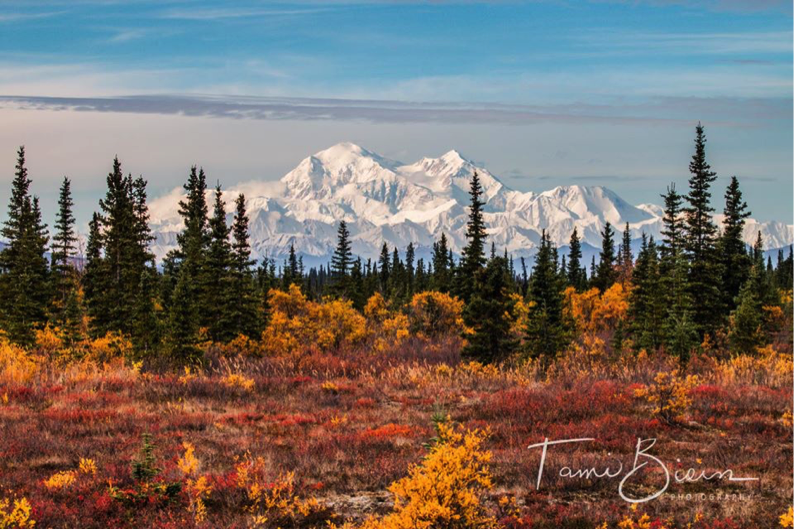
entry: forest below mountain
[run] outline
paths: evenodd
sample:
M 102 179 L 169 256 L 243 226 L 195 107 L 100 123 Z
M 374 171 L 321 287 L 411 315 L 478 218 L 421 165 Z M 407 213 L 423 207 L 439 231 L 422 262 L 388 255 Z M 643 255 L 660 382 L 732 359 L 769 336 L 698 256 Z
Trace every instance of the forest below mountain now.
M 735 176 L 724 192 L 722 225 L 714 223 L 713 173 L 707 161 L 704 128 L 697 126 L 688 190 L 682 194 L 672 185 L 665 191 L 662 240 L 643 235 L 640 251 L 633 255 L 629 227 L 604 226 L 599 258 L 583 264 L 580 234 L 574 229 L 564 258 L 544 231 L 534 260 L 516 260 L 488 240 L 483 215 L 486 202 L 477 172 L 471 177 L 465 247 L 457 260 L 442 234 L 429 260 L 417 259 L 413 243 L 403 249 L 383 247 L 378 261 L 354 256 L 346 222 L 340 221 L 331 264 L 306 270 L 294 246 L 283 263 L 253 261 L 245 196 L 237 194 L 232 222 L 227 224 L 226 197 L 219 183 L 209 204 L 205 171 L 192 167 L 178 208 L 184 226 L 162 264 L 154 261 L 145 179 L 124 174 L 117 158 L 107 178 L 107 192 L 93 216 L 84 255 L 79 259 L 69 178 L 64 178 L 51 234 L 32 190 L 23 147 L 19 151 L 0 254 L 0 426 L 7 435 L 0 442 L 0 521 L 14 528 L 38 523 L 48 526 L 309 526 L 339 524 L 398 527 L 607 525 L 721 527 L 773 524 L 791 503 L 792 253 L 765 260 L 762 234 L 749 250 L 742 237 L 750 213 Z M 718 502 L 652 504 L 618 505 L 606 480 L 587 479 L 596 501 L 581 515 L 581 491 L 553 476 L 546 492 L 533 487 L 538 458 L 524 448 L 547 437 L 599 436 L 595 445 L 576 453 L 588 462 L 611 450 L 628 454 L 643 433 L 671 443 L 684 438 L 693 443 L 664 455 L 716 466 L 727 458 L 735 472 L 764 477 L 757 486 L 717 485 L 722 493 L 752 492 L 749 508 Z M 427 486 L 434 475 L 448 477 L 440 492 Z

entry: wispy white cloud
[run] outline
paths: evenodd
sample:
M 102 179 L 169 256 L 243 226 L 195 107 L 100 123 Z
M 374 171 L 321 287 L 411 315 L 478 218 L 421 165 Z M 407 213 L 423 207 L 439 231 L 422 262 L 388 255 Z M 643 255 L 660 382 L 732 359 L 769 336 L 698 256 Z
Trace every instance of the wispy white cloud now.
M 226 19 L 252 18 L 271 17 L 287 17 L 308 15 L 326 11 L 327 9 L 314 7 L 298 9 L 272 8 L 263 8 L 255 7 L 251 8 L 228 6 L 229 7 L 207 8 L 174 8 L 163 11 L 156 15 L 160 18 L 171 19 L 205 21 L 210 21 Z

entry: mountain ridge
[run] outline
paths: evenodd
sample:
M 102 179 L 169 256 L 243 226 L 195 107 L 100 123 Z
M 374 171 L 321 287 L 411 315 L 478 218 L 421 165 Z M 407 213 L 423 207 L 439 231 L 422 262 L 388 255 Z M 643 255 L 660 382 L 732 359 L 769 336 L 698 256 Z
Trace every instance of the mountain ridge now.
M 475 170 L 480 176 L 486 200 L 484 216 L 490 239 L 501 251 L 505 249 L 516 257 L 533 255 L 544 228 L 557 246 L 566 246 L 574 226 L 578 226 L 583 242 L 597 248 L 601 241 L 600 231 L 608 220 L 619 232 L 628 221 L 632 239 L 638 239 L 643 232 L 658 239 L 661 228 L 661 206 L 650 204 L 631 205 L 610 189 L 600 186 L 560 186 L 541 192 L 522 192 L 511 189 L 485 168 L 477 165 L 453 149 L 436 158 L 426 157 L 408 164 L 389 159 L 353 143 L 343 142 L 308 156 L 278 181 L 252 181 L 240 184 L 225 191 L 227 214 L 231 220 L 232 197 L 241 192 L 245 193 L 250 225 L 252 247 L 255 258 L 283 259 L 291 244 L 310 261 L 323 261 L 334 251 L 337 223 L 343 219 L 348 223 L 354 253 L 366 259 L 377 256 L 384 241 L 392 248 L 396 246 L 402 251 L 412 241 L 417 248 L 419 257 L 428 254 L 433 242 L 446 232 L 453 252 L 459 253 L 465 244 L 465 228 L 468 210 L 470 178 Z M 178 188 L 152 201 L 153 250 L 159 261 L 176 243 L 176 235 L 182 227 L 176 207 L 182 190 Z M 774 221 L 761 223 L 748 218 L 744 235 L 746 243 L 752 244 L 759 229 L 768 248 L 782 247 L 794 242 L 794 226 Z

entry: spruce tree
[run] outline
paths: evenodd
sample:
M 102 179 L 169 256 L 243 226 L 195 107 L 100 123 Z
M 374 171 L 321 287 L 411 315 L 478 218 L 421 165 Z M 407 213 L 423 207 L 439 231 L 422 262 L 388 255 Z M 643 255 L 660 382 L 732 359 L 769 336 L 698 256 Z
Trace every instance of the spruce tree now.
M 486 363 L 496 362 L 509 358 L 518 346 L 518 342 L 510 333 L 511 322 L 508 316 L 512 311 L 515 302 L 510 296 L 512 283 L 509 276 L 508 262 L 502 257 L 495 257 L 489 260 L 487 267 L 478 273 L 477 282 L 470 301 L 465 310 L 464 316 L 474 332 L 468 339 L 468 343 L 462 351 L 462 355 Z
M 251 268 L 255 262 L 251 257 L 251 249 L 249 241 L 249 222 L 245 205 L 245 198 L 243 194 L 239 194 L 235 202 L 236 207 L 232 231 L 233 240 L 232 247 L 231 286 L 231 293 L 233 301 L 233 309 L 230 313 L 231 330 L 235 336 L 242 334 L 248 337 L 257 337 L 260 329 L 257 305 L 254 289 L 253 274 Z
M 171 355 L 175 361 L 184 364 L 191 364 L 198 361 L 201 356 L 201 351 L 198 346 L 199 338 L 199 323 L 196 305 L 190 300 L 191 294 L 191 284 L 190 269 L 186 267 L 180 270 L 178 279 L 173 292 L 169 318 L 169 328 L 168 343 Z
M 486 262 L 484 248 L 486 236 L 486 230 L 483 217 L 483 208 L 485 204 L 482 198 L 483 190 L 476 170 L 472 176 L 470 186 L 470 210 L 466 233 L 467 245 L 463 248 L 461 262 L 457 274 L 457 293 L 464 302 L 468 303 L 474 291 L 477 273 L 482 270 Z
M 597 288 L 603 293 L 608 289 L 616 282 L 618 275 L 615 266 L 615 260 L 614 231 L 610 223 L 606 222 L 602 235 L 602 249 L 599 255 L 599 261 L 593 282 L 593 286 Z
M 653 238 L 648 239 L 643 232 L 641 248 L 632 275 L 633 287 L 629 294 L 629 305 L 628 314 L 630 318 L 630 329 L 636 351 L 644 349 L 649 352 L 653 352 L 662 345 L 664 339 L 663 328 L 666 311 L 663 301 L 657 249 Z
M 58 203 L 59 207 L 54 226 L 55 230 L 52 247 L 51 262 L 57 307 L 63 307 L 67 297 L 74 286 L 73 278 L 74 274 L 73 267 L 70 261 L 74 255 L 77 239 L 74 229 L 75 220 L 72 210 L 74 205 L 71 193 L 70 179 L 64 177 L 60 190 Z
M 112 330 L 131 334 L 141 276 L 148 267 L 152 257 L 147 248 L 150 237 L 148 230 L 148 213 L 146 205 L 145 183 L 142 179 L 134 180 L 131 175 L 124 177 L 119 160 L 115 157 L 112 170 L 107 177 L 107 190 L 105 198 L 100 200 L 101 216 L 97 219 L 96 228 L 101 224 L 103 231 L 101 238 L 95 237 L 95 243 L 101 242 L 103 254 L 96 264 L 97 275 L 92 279 L 101 282 L 101 288 L 94 286 L 85 290 L 95 334 L 102 335 Z
M 752 263 L 748 255 L 743 238 L 745 219 L 750 216 L 747 205 L 743 200 L 737 177 L 733 176 L 725 194 L 725 203 L 723 227 L 723 231 L 717 245 L 722 267 L 722 280 L 721 290 L 725 307 L 731 309 L 735 308 L 735 300 L 739 293 L 741 287 L 749 276 Z
M 30 181 L 25 163 L 25 148 L 20 146 L 9 203 L 7 218 L 0 233 L 5 238 L 7 245 L 0 253 L 0 295 L 0 324 L 11 340 L 23 345 L 32 345 L 34 328 L 43 324 L 46 319 L 46 310 L 49 300 L 49 271 L 45 254 L 48 241 L 46 226 L 42 222 L 37 198 L 30 195 Z
M 758 287 L 763 281 L 761 272 L 756 264 L 752 266 L 749 279 L 744 283 L 736 300 L 737 308 L 731 313 L 731 323 L 728 336 L 732 353 L 755 354 L 757 347 L 763 345 L 765 338 L 763 327 L 763 303 L 757 291 Z
M 631 280 L 633 265 L 633 257 L 631 249 L 631 239 L 629 227 L 629 223 L 626 223 L 622 236 L 622 241 L 619 247 L 618 258 L 618 279 L 624 286 Z
M 716 252 L 717 229 L 712 216 L 714 211 L 710 203 L 710 187 L 716 176 L 706 161 L 705 152 L 706 141 L 703 126 L 699 123 L 696 129 L 695 152 L 689 166 L 691 176 L 689 182 L 689 192 L 686 198 L 688 206 L 684 208 L 686 231 L 684 241 L 685 252 L 690 263 L 689 272 L 689 285 L 692 301 L 692 318 L 701 336 L 714 331 L 721 318 L 720 306 L 721 302 L 719 283 L 722 276 Z
M 342 297 L 349 297 L 350 292 L 349 281 L 349 275 L 352 262 L 352 254 L 350 238 L 350 234 L 345 221 L 340 221 L 337 236 L 337 245 L 333 255 L 332 254 L 331 269 L 333 277 L 333 290 L 336 295 Z
M 431 284 L 433 289 L 440 292 L 449 292 L 451 287 L 451 275 L 448 256 L 449 252 L 448 241 L 446 235 L 442 232 L 440 239 L 433 244 L 432 266 L 433 270 Z
M 229 240 L 230 232 L 226 219 L 225 203 L 221 186 L 217 183 L 214 195 L 213 214 L 208 223 L 209 237 L 209 244 L 204 265 L 205 274 L 211 281 L 206 282 L 202 310 L 205 314 L 211 340 L 218 342 L 226 342 L 234 338 L 233 327 L 229 322 L 229 315 L 235 311 L 232 306 L 236 303 L 232 291 L 232 259 L 231 244 Z
M 380 285 L 379 289 L 382 295 L 388 296 L 388 291 L 390 284 L 390 254 L 386 242 L 384 242 L 382 246 L 378 264 L 379 268 L 379 281 Z
M 586 287 L 586 273 L 581 264 L 582 255 L 581 242 L 579 238 L 577 227 L 574 227 L 569 244 L 569 250 L 566 274 L 567 278 L 567 283 L 578 291 L 583 291 Z
M 563 319 L 563 288 L 561 277 L 558 273 L 554 256 L 554 247 L 543 229 L 539 250 L 535 257 L 535 262 L 529 284 L 528 300 L 535 303 L 530 311 L 527 332 L 526 348 L 530 356 L 542 358 L 546 363 L 565 347 L 567 341 L 565 325 Z

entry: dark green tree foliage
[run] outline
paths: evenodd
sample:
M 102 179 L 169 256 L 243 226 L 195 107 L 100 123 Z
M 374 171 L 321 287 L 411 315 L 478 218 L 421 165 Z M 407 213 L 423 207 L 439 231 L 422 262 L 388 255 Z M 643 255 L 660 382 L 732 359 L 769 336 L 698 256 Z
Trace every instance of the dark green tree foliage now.
M 191 311 L 196 313 L 200 325 L 210 326 L 210 316 L 202 310 L 206 305 L 205 295 L 208 291 L 208 284 L 216 279 L 210 277 L 205 267 L 210 238 L 208 227 L 208 206 L 206 200 L 206 176 L 203 170 L 192 166 L 187 180 L 183 187 L 186 193 L 185 199 L 179 201 L 179 213 L 182 218 L 184 228 L 177 236 L 177 247 L 167 255 L 164 265 L 165 278 L 163 299 L 169 306 L 171 302 L 171 294 L 184 269 L 187 269 L 187 274 L 191 279 L 191 284 L 185 287 L 189 292 L 188 302 L 196 306 Z
M 722 276 L 716 251 L 717 228 L 712 217 L 714 211 L 710 203 L 710 187 L 716 176 L 706 161 L 705 152 L 705 138 L 703 125 L 698 124 L 696 129 L 695 152 L 689 166 L 691 176 L 689 182 L 690 191 L 686 198 L 688 205 L 684 210 L 686 228 L 684 247 L 690 264 L 689 271 L 689 285 L 692 301 L 692 318 L 700 335 L 713 332 L 721 319 L 719 282 Z
M 89 278 L 99 280 L 100 285 L 86 286 L 87 301 L 95 333 L 102 335 L 112 330 L 130 334 L 132 330 L 140 280 L 152 257 L 148 250 L 148 244 L 151 239 L 148 229 L 148 215 L 146 206 L 145 181 L 132 179 L 131 175 L 124 177 L 119 160 L 115 157 L 112 170 L 107 177 L 107 190 L 105 198 L 100 200 L 101 216 L 96 224 L 103 229 L 101 237 L 94 237 L 94 244 L 101 244 L 104 252 L 100 259 L 89 255 L 89 259 L 97 261 L 94 273 Z
M 560 274 L 558 273 L 553 246 L 544 230 L 542 234 L 541 242 L 538 252 L 535 257 L 535 262 L 529 284 L 528 300 L 535 303 L 530 310 L 526 345 L 529 355 L 533 357 L 541 357 L 548 360 L 554 357 L 567 343 L 565 324 L 563 320 L 563 287 Z
M 461 262 L 457 272 L 457 293 L 464 302 L 468 303 L 474 291 L 477 273 L 483 269 L 486 261 L 484 249 L 486 234 L 486 230 L 483 217 L 483 208 L 485 204 L 482 198 L 483 192 L 478 175 L 475 171 L 471 179 L 470 192 L 470 210 L 466 233 L 467 245 L 463 248 Z
M 156 311 L 155 296 L 156 272 L 145 269 L 141 276 L 138 292 L 138 298 L 134 316 L 134 323 L 132 333 L 133 344 L 138 355 L 145 356 L 156 353 L 161 341 L 161 325 Z
M 51 267 L 53 275 L 54 291 L 56 306 L 56 310 L 63 307 L 67 298 L 74 287 L 74 270 L 70 261 L 74 255 L 77 239 L 74 229 L 75 218 L 72 211 L 74 204 L 72 199 L 69 179 L 64 177 L 60 190 L 58 204 L 59 208 L 54 226 L 55 230 L 53 237 L 51 260 Z
M 575 227 L 571 235 L 569 246 L 570 248 L 568 256 L 567 269 L 566 273 L 568 285 L 572 286 L 578 291 L 583 291 L 586 287 L 587 277 L 585 269 L 581 265 L 582 254 L 581 243 L 578 233 L 578 229 Z M 525 269 L 523 274 L 526 276 Z
M 84 298 L 88 303 L 87 313 L 93 318 L 96 312 L 106 304 L 104 299 L 106 295 L 105 285 L 108 279 L 104 270 L 104 262 L 102 258 L 102 224 L 101 216 L 95 211 L 89 224 L 89 232 L 86 246 L 85 265 L 82 281 L 84 288 Z
M 763 330 L 763 303 L 757 291 L 760 285 L 764 284 L 763 273 L 756 264 L 751 267 L 750 278 L 744 283 L 736 300 L 737 307 L 732 313 L 731 324 L 729 335 L 729 340 L 732 351 L 737 353 L 754 354 L 757 347 L 763 345 L 765 338 L 765 334 Z
M 629 296 L 629 309 L 628 313 L 631 321 L 630 331 L 633 337 L 636 350 L 655 351 L 664 341 L 663 327 L 666 311 L 663 300 L 657 248 L 653 238 L 648 239 L 643 233 L 641 247 L 633 273 L 633 286 Z
M 288 259 L 285 264 L 284 270 L 282 276 L 282 287 L 287 290 L 291 284 L 295 284 L 300 287 L 302 287 L 303 281 L 303 274 L 302 265 L 299 260 L 296 253 L 295 248 L 293 243 L 291 242 L 289 252 Z
M 215 341 L 225 342 L 234 338 L 229 325 L 228 316 L 233 309 L 231 306 L 236 303 L 232 294 L 232 255 L 231 244 L 229 240 L 230 230 L 226 222 L 225 203 L 222 190 L 218 183 L 214 194 L 213 213 L 208 223 L 209 235 L 209 244 L 204 265 L 204 273 L 208 279 L 206 283 L 201 310 L 206 316 L 210 338 Z
M 232 245 L 231 294 L 233 302 L 229 307 L 230 333 L 236 336 L 241 334 L 250 337 L 258 337 L 260 329 L 260 320 L 258 316 L 258 306 L 255 294 L 252 267 L 255 263 L 251 258 L 251 250 L 248 230 L 249 222 L 245 205 L 245 198 L 243 194 L 239 194 L 235 203 L 236 207 L 232 231 L 233 241 Z
M 431 284 L 432 288 L 438 291 L 447 293 L 451 291 L 452 277 L 451 265 L 449 261 L 449 250 L 447 236 L 442 232 L 440 239 L 433 244 L 432 265 L 432 273 Z
M 629 223 L 626 223 L 618 253 L 618 280 L 624 285 L 630 281 L 631 281 L 633 265 L 633 257 L 631 249 L 631 238 L 630 234 Z
M 616 257 L 615 253 L 614 236 L 614 231 L 610 223 L 607 222 L 602 233 L 602 249 L 599 256 L 600 257 L 593 281 L 593 286 L 597 288 L 603 293 L 615 283 L 618 277 L 618 273 L 615 266 Z
M 724 211 L 723 231 L 717 245 L 718 254 L 721 259 L 722 271 L 721 289 L 723 296 L 725 307 L 735 309 L 736 299 L 742 286 L 749 276 L 752 263 L 747 253 L 746 246 L 743 240 L 743 232 L 746 218 L 750 216 L 747 205 L 743 200 L 737 177 L 733 176 L 725 194 L 726 201 Z
M 513 284 L 510 277 L 508 264 L 503 257 L 495 257 L 488 261 L 487 267 L 478 272 L 476 285 L 471 299 L 464 312 L 464 317 L 470 327 L 474 330 L 474 334 L 468 337 L 469 341 L 461 355 L 486 363 L 495 362 L 506 359 L 516 350 L 518 343 L 510 334 L 510 319 L 506 316 L 512 313 L 514 302 L 510 296 Z
M 83 323 L 84 309 L 81 302 L 77 285 L 70 290 L 65 302 L 61 322 L 64 340 L 66 345 L 72 346 L 85 338 L 83 332 Z
M 415 269 L 415 249 L 412 241 L 409 243 L 406 249 L 405 270 L 406 274 L 406 298 L 410 298 L 414 294 Z
M 784 258 L 784 253 L 783 249 L 779 249 L 778 256 L 777 267 L 775 273 L 775 283 L 778 288 L 787 291 L 792 289 L 792 285 L 794 278 L 794 248 L 789 247 L 789 251 L 788 256 Z
M 0 315 L 2 319 L 2 326 L 12 341 L 25 345 L 32 344 L 34 328 L 42 325 L 46 319 L 46 310 L 50 298 L 49 285 L 49 271 L 45 254 L 49 238 L 42 220 L 37 198 L 30 195 L 30 181 L 25 164 L 25 154 L 24 147 L 19 148 L 15 176 L 12 183 L 12 190 L 9 202 L 7 218 L 0 232 L 8 244 L 0 254 L 0 269 L 4 273 L 0 277 Z
M 380 285 L 379 288 L 382 295 L 387 296 L 390 283 L 390 255 L 387 244 L 384 241 L 381 251 L 378 264 L 379 266 L 379 281 Z
M 352 262 L 352 249 L 350 239 L 350 234 L 345 221 L 340 221 L 337 236 L 337 246 L 332 256 L 331 267 L 331 271 L 333 279 L 333 290 L 337 297 L 350 298 L 350 279 L 349 275 Z

